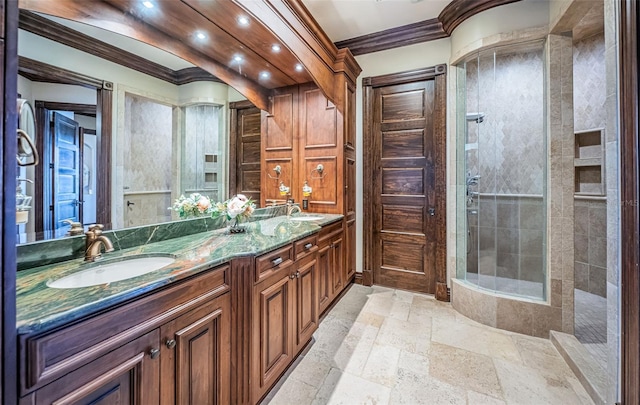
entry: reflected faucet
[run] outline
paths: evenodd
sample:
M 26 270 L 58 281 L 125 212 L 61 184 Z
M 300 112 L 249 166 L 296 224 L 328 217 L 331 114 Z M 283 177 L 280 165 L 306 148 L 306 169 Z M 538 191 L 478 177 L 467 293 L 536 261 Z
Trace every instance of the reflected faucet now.
M 114 250 L 112 243 L 108 237 L 102 234 L 102 229 L 105 227 L 101 224 L 90 225 L 88 231 L 84 234 L 86 235 L 85 244 L 85 261 L 93 262 L 102 258 L 101 247 L 104 247 L 104 253 L 111 252 Z
M 294 204 L 289 200 L 288 200 L 286 204 L 287 208 L 287 217 L 290 217 L 292 214 L 297 213 L 301 213 L 301 210 L 299 206 Z

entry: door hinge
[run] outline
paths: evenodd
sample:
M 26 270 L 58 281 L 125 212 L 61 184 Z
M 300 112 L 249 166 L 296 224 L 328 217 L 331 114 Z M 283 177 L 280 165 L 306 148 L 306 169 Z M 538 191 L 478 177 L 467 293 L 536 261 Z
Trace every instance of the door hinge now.
M 53 211 L 54 208 L 53 205 L 50 205 L 49 208 L 50 211 Z
M 54 169 L 54 164 L 53 163 L 49 163 L 49 167 L 50 169 Z

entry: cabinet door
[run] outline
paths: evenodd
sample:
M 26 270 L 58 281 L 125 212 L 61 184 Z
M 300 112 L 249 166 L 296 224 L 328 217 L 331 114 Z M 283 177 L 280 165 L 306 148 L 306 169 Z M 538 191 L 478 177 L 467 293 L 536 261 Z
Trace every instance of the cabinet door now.
M 338 237 L 332 240 L 332 258 L 331 262 L 332 270 L 332 279 L 333 288 L 332 295 L 335 296 L 341 292 L 343 284 L 343 274 L 344 246 L 342 237 Z
M 292 311 L 294 298 L 292 292 L 294 284 L 290 279 L 290 271 L 282 271 L 279 276 L 270 278 L 254 286 L 251 340 L 251 397 L 252 403 L 257 403 L 266 392 L 279 377 L 293 359 L 293 318 Z
M 295 308 L 296 332 L 295 352 L 297 353 L 311 338 L 318 325 L 318 300 L 317 263 L 315 257 L 310 257 L 300 262 L 296 271 L 295 288 L 296 303 Z
M 196 404 L 201 405 L 230 404 L 230 374 L 231 370 L 230 359 L 230 294 L 225 294 L 177 318 L 161 327 L 162 350 L 161 363 L 161 404 Z
M 119 404 L 126 404 L 149 405 L 159 403 L 159 361 L 157 357 L 159 341 L 159 334 L 157 329 L 101 357 L 72 372 L 35 392 L 33 404 L 100 404 L 104 405 Z
M 323 313 L 327 309 L 331 302 L 333 288 L 332 279 L 331 263 L 333 251 L 329 242 L 321 246 L 318 251 L 317 260 L 318 284 L 319 313 Z

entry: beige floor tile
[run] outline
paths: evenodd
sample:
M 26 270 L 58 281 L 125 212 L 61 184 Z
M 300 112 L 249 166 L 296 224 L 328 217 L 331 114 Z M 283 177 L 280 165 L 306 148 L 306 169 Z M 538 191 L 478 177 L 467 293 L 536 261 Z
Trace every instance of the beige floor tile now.
M 521 357 L 519 352 L 511 338 L 511 334 L 492 328 L 485 326 L 476 326 L 454 320 L 438 318 L 434 318 L 432 322 L 432 341 L 497 358 L 508 360 L 514 362 L 521 362 Z
M 367 325 L 373 326 L 379 328 L 384 321 L 385 317 L 381 315 L 369 312 L 363 310 L 356 319 L 356 323 L 361 323 Z
M 362 331 L 360 335 L 354 334 L 349 334 L 343 341 L 340 347 L 333 357 L 332 366 L 341 370 L 349 372 L 355 375 L 361 375 L 368 358 L 379 329 L 368 326 Z
M 488 356 L 437 343 L 432 343 L 431 351 L 429 357 L 429 375 L 433 378 L 437 379 L 466 390 L 472 390 L 497 398 L 503 398 L 502 388 L 501 388 L 492 359 Z
M 484 394 L 473 391 L 467 391 L 467 405 L 507 405 L 504 401 Z
M 504 396 L 508 404 L 529 405 L 537 405 L 580 404 L 581 400 L 570 385 L 565 379 L 545 377 L 536 370 L 526 366 L 502 360 L 496 359 L 494 361 L 499 378 L 504 392 Z
M 321 386 L 329 372 L 331 366 L 326 362 L 321 362 L 305 356 L 301 360 L 290 375 L 290 379 L 300 381 L 315 387 L 317 388 Z
M 370 381 L 390 387 L 395 386 L 399 358 L 400 356 L 400 349 L 390 346 L 374 343 L 369 355 L 369 357 L 362 372 L 362 377 Z
M 428 357 L 413 353 L 401 350 L 399 359 L 398 364 L 398 372 L 409 372 L 422 377 L 428 377 L 429 371 L 429 361 Z
M 427 356 L 430 347 L 431 327 L 431 322 L 427 321 L 420 323 L 399 320 L 388 316 L 383 323 L 376 339 L 377 343 L 391 346 L 411 352 Z
M 411 304 L 405 301 L 394 300 L 391 309 L 389 313 L 389 317 L 392 318 L 401 320 L 406 321 L 408 318 L 410 312 Z
M 441 381 L 435 379 L 425 378 L 424 376 L 415 374 L 409 371 L 399 370 L 396 385 L 392 388 L 389 404 L 426 405 L 467 405 L 465 390 L 453 386 Z
M 390 388 L 364 379 L 349 373 L 344 373 L 336 369 L 331 369 L 324 383 L 318 391 L 312 404 L 351 405 L 384 405 L 389 403 Z M 296 403 L 293 405 L 302 405 L 302 403 Z
M 581 401 L 580 404 L 583 405 L 594 405 L 593 401 L 587 392 L 578 379 L 574 376 L 570 376 L 566 378 L 567 381 Z
M 268 403 L 271 405 L 279 405 L 302 404 L 310 404 L 316 396 L 318 389 L 311 385 L 301 381 L 289 378 L 282 385 Z
M 459 315 L 457 311 L 455 311 L 449 303 L 443 303 L 435 300 L 435 298 L 428 296 L 419 294 L 415 294 L 412 301 L 408 320 L 414 322 L 421 322 L 428 318 L 435 317 L 449 319 L 454 319 Z

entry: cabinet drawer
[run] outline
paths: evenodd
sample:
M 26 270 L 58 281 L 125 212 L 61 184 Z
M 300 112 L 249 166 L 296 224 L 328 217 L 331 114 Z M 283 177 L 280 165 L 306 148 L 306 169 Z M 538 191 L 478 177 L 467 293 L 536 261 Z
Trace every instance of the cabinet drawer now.
M 336 222 L 325 227 L 320 230 L 318 244 L 321 245 L 330 244 L 331 240 L 343 232 L 343 222 Z
M 295 242 L 294 246 L 295 258 L 296 261 L 301 259 L 315 252 L 318 248 L 318 238 L 316 233 L 299 241 Z
M 259 282 L 273 275 L 286 268 L 293 263 L 294 259 L 293 245 L 286 245 L 286 246 L 263 255 L 259 256 L 255 259 L 255 283 Z
M 230 266 L 224 265 L 215 269 L 206 271 L 188 279 L 171 285 L 152 294 L 121 305 L 92 317 L 54 331 L 40 335 L 20 336 L 20 362 L 21 396 L 58 378 L 174 318 L 190 310 L 203 302 L 230 291 Z

